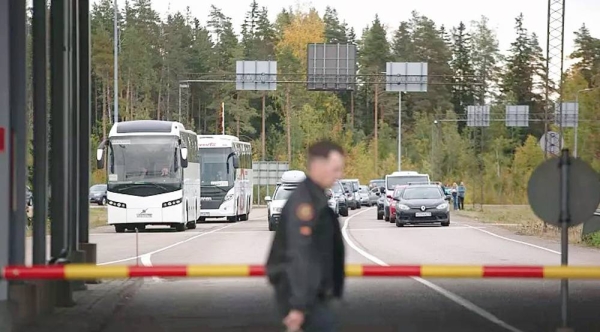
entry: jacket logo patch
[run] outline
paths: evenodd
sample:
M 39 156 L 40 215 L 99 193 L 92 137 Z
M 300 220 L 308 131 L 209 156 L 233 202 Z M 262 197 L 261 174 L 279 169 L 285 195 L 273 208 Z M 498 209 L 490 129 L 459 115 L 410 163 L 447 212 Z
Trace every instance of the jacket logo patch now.
M 308 226 L 304 226 L 300 227 L 300 233 L 305 236 L 310 236 L 312 233 L 312 229 Z
M 310 204 L 306 203 L 302 203 L 297 207 L 296 212 L 296 216 L 302 221 L 309 221 L 313 219 L 315 214 L 314 209 Z

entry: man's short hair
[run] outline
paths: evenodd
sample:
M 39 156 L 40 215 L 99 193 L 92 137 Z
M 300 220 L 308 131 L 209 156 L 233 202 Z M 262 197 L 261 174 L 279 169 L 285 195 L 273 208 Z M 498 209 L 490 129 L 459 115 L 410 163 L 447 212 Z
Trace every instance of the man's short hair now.
M 331 141 L 327 140 L 322 140 L 317 142 L 310 145 L 308 149 L 308 162 L 310 163 L 316 159 L 328 159 L 332 152 L 337 152 L 343 155 L 345 154 L 343 148 L 339 145 Z

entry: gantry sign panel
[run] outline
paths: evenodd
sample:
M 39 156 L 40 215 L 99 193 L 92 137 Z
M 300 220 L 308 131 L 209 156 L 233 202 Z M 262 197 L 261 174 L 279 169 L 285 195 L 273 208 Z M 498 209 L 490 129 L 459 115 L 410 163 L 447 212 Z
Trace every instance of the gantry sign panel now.
M 357 64 L 356 66 L 357 56 L 356 44 L 340 44 L 310 43 L 307 48 L 307 90 L 312 91 L 355 91 Z
M 475 106 L 467 106 L 467 127 L 489 127 L 490 123 L 490 105 L 479 106 Z
M 428 63 L 410 62 L 388 62 L 386 65 L 386 91 L 391 92 L 427 92 L 428 72 Z
M 255 91 L 275 91 L 277 87 L 277 61 L 236 61 L 236 90 Z
M 578 126 L 578 103 L 572 102 L 562 102 L 562 118 L 561 120 L 559 104 L 557 102 L 555 105 L 555 124 L 558 125 L 562 124 L 563 127 L 568 127 L 573 128 Z
M 529 127 L 529 105 L 506 105 L 506 110 L 505 121 L 507 127 Z

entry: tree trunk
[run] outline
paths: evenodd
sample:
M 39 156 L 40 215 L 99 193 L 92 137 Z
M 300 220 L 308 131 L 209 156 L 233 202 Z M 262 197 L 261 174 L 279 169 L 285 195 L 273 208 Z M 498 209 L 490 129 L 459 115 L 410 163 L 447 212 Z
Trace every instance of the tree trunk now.
M 109 92 L 108 85 L 108 78 L 105 78 L 102 83 L 102 121 L 103 139 L 107 139 L 107 112 L 108 108 L 107 101 L 107 96 Z
M 354 111 L 354 91 L 351 91 L 351 106 L 350 104 L 351 116 L 350 122 L 351 124 L 351 128 L 354 128 L 354 116 L 355 118 Z

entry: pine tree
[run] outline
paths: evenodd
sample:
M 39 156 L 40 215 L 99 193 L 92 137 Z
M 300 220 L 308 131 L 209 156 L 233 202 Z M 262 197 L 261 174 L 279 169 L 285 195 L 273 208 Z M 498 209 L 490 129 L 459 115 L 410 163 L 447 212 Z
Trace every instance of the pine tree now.
M 499 50 L 499 44 L 495 32 L 488 26 L 489 19 L 482 15 L 479 21 L 475 21 L 471 22 L 470 34 L 472 38 L 471 49 L 471 56 L 474 72 L 478 79 L 483 85 L 481 88 L 482 91 L 475 96 L 478 103 L 485 103 L 487 99 L 497 99 L 498 96 L 494 93 L 498 84 L 500 73 L 499 65 L 502 59 Z M 484 100 L 480 100 L 483 93 Z
M 587 83 L 587 87 L 591 88 L 595 86 L 600 86 L 600 39 L 592 37 L 589 30 L 584 24 L 579 30 L 575 32 L 575 49 L 569 56 L 569 58 L 578 61 L 573 67 L 574 70 L 584 77 Z
M 452 36 L 453 42 L 452 46 L 453 50 L 453 58 L 451 62 L 451 66 L 454 73 L 454 84 L 452 88 L 452 102 L 454 105 L 454 112 L 459 115 L 464 115 L 466 112 L 466 107 L 470 105 L 474 105 L 475 99 L 475 92 L 472 77 L 474 74 L 470 57 L 471 41 L 471 37 L 466 31 L 466 27 L 463 22 L 460 22 L 458 27 L 453 29 Z
M 347 33 L 344 25 L 340 23 L 337 11 L 327 5 L 323 19 L 325 26 L 325 38 L 327 43 L 347 43 Z

